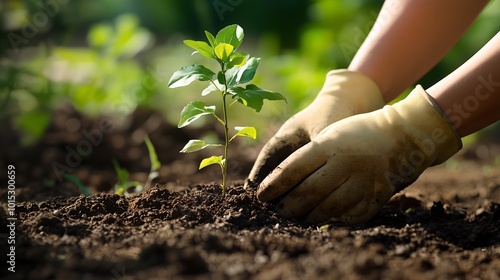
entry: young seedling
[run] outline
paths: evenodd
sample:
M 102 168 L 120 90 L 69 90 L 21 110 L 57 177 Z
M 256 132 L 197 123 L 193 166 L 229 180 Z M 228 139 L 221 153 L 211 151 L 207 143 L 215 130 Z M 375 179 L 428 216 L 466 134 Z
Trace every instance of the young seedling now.
M 88 187 L 83 184 L 79 179 L 78 177 L 72 174 L 65 173 L 64 175 L 63 173 L 63 178 L 71 182 L 76 185 L 79 189 L 81 193 L 82 193 L 86 196 L 90 196 L 91 194 L 91 193 Z
M 152 180 L 158 177 L 158 171 L 161 166 L 161 164 L 158 159 L 157 154 L 153 145 L 148 136 L 145 136 L 145 142 L 147 147 L 151 165 L 150 171 L 147 179 L 145 183 L 141 185 L 141 182 L 135 181 L 129 181 L 129 174 L 128 170 L 121 167 L 116 160 L 113 159 L 113 164 L 118 177 L 118 183 L 114 185 L 115 193 L 121 196 L 123 195 L 128 196 L 130 188 L 131 190 L 132 188 L 134 193 L 138 193 L 143 190 L 147 190 L 151 187 Z
M 197 139 L 189 141 L 180 152 L 185 153 L 198 151 L 207 147 L 223 146 L 223 155 L 209 157 L 202 160 L 198 169 L 214 164 L 219 164 L 222 174 L 222 195 L 226 193 L 228 146 L 235 137 L 241 136 L 256 139 L 256 128 L 249 126 L 236 126 L 234 135 L 230 137 L 228 121 L 228 108 L 236 102 L 238 102 L 259 112 L 263 105 L 263 100 L 287 100 L 280 94 L 275 92 L 262 89 L 253 84 L 248 84 L 254 77 L 260 58 L 251 57 L 248 53 L 237 51 L 244 38 L 244 30 L 238 25 L 234 24 L 221 29 L 214 37 L 210 32 L 205 31 L 208 42 L 201 41 L 185 40 L 184 43 L 195 50 L 193 54 L 198 53 L 205 57 L 216 60 L 221 69 L 216 73 L 204 66 L 195 64 L 183 67 L 174 73 L 168 83 L 169 88 L 175 88 L 189 85 L 194 81 L 208 81 L 210 85 L 202 91 L 201 95 L 204 96 L 214 91 L 220 92 L 222 107 L 222 114 L 216 112 L 216 106 L 212 105 L 209 106 L 202 101 L 192 101 L 183 108 L 178 126 L 180 128 L 185 127 L 202 116 L 211 114 L 224 128 L 224 143 L 207 143 L 203 140 Z
M 161 165 L 154 147 L 148 136 L 145 137 L 145 142 L 148 149 L 148 152 L 151 166 L 146 183 L 144 185 L 145 190 L 148 190 L 151 186 L 152 180 L 158 177 L 159 175 L 158 169 L 159 170 L 161 166 Z
M 115 159 L 113 159 L 113 164 L 118 177 L 118 181 L 114 186 L 115 194 L 122 196 L 124 195 L 127 196 L 129 195 L 129 190 L 132 189 L 134 193 L 138 193 L 142 191 L 142 185 L 140 182 L 136 181 L 129 181 L 129 171 L 126 169 L 121 167 Z

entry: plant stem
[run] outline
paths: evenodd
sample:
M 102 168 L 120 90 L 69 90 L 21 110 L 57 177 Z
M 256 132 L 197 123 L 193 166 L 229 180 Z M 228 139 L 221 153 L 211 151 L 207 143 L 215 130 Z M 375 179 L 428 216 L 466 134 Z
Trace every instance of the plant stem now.
M 227 116 L 226 99 L 226 93 L 224 90 L 222 100 L 223 98 L 223 108 L 224 128 L 225 140 L 224 149 L 224 153 L 222 167 L 222 195 L 224 196 L 226 192 L 226 188 L 227 168 L 227 158 L 228 154 L 229 138 L 228 125 L 227 120 L 228 120 Z
M 227 161 L 229 141 L 228 119 L 227 114 L 227 107 L 226 103 L 227 89 L 228 88 L 227 83 L 225 76 L 225 63 L 220 63 L 221 67 L 224 84 L 224 89 L 222 92 L 222 105 L 223 115 L 224 137 L 225 137 L 224 150 L 223 161 L 221 166 L 222 170 L 222 195 L 224 196 L 226 192 L 227 170 Z
M 148 190 L 149 189 L 150 189 L 152 181 L 151 174 L 151 173 L 155 172 L 154 171 L 152 166 L 151 168 L 146 181 L 144 185 L 144 191 Z

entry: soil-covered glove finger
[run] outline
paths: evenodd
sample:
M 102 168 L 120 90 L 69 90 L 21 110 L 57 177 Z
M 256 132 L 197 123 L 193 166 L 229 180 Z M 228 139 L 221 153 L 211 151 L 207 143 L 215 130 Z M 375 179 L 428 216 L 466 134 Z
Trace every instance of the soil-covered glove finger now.
M 259 186 L 257 190 L 257 196 L 260 201 L 269 201 L 279 197 L 287 192 L 313 173 L 327 162 L 328 158 L 326 154 L 319 151 L 317 146 L 313 141 L 298 150 L 291 155 L 285 160 L 267 176 Z
M 355 177 L 347 181 L 341 186 L 331 193 L 313 210 L 307 215 L 306 220 L 311 223 L 318 223 L 327 221 L 332 218 L 348 224 L 354 224 L 366 222 L 376 214 L 390 198 L 394 192 L 392 186 L 372 186 L 373 179 L 364 177 Z
M 378 212 L 389 199 L 393 193 L 389 194 L 387 199 L 383 199 L 375 203 L 371 200 L 365 198 L 352 207 L 340 216 L 337 220 L 347 224 L 358 224 L 366 222 L 375 216 Z M 382 203 L 383 200 L 385 203 Z
M 339 217 L 344 213 L 364 199 L 366 189 L 364 180 L 361 178 L 351 178 L 325 197 L 317 205 L 306 217 L 306 221 L 313 223 L 325 222 L 333 217 Z
M 335 161 L 329 160 L 328 162 L 313 173 L 287 194 L 286 197 L 281 200 L 276 207 L 276 211 L 281 215 L 287 218 L 303 218 L 325 199 L 330 193 L 334 192 L 337 188 L 342 186 L 349 178 L 349 173 L 347 169 L 350 168 L 349 163 L 345 164 L 341 162 L 335 166 L 331 166 Z
M 293 127 L 287 127 L 286 123 L 279 132 L 270 139 L 262 149 L 259 154 L 245 183 L 245 187 L 254 187 L 264 180 L 264 178 L 292 153 L 310 141 L 308 134 L 302 129 L 293 129 Z

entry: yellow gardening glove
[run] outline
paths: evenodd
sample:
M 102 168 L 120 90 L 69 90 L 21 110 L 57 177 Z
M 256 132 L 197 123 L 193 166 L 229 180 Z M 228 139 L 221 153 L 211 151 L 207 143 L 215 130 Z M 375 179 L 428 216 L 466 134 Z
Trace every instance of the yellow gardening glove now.
M 323 88 L 312 103 L 304 109 L 285 122 L 278 132 L 271 138 L 261 151 L 250 173 L 245 186 L 256 186 L 279 164 L 287 157 L 296 150 L 316 137 L 319 132 L 329 125 L 344 118 L 357 114 L 364 113 L 379 109 L 385 104 L 378 86 L 368 77 L 360 73 L 344 70 L 336 70 L 328 72 Z
M 391 106 L 386 106 L 379 110 L 346 118 L 327 127 L 310 143 L 304 146 L 291 155 L 276 168 L 260 185 L 257 192 L 258 198 L 263 201 L 270 201 L 286 194 L 277 205 L 276 210 L 285 217 L 304 218 L 308 221 L 314 223 L 326 221 L 332 218 L 351 224 L 364 222 L 373 217 L 392 195 L 414 182 L 424 170 L 430 166 L 439 164 L 447 160 L 461 148 L 461 140 L 445 116 L 434 103 L 421 86 L 417 86 L 406 99 Z

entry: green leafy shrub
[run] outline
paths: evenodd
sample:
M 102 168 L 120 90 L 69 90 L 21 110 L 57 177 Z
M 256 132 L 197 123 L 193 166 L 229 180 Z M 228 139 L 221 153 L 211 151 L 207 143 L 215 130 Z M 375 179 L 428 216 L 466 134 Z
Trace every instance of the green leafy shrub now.
M 208 147 L 223 147 L 223 155 L 213 156 L 203 159 L 199 165 L 199 169 L 216 163 L 221 167 L 222 177 L 222 194 L 226 193 L 228 147 L 231 141 L 239 136 L 247 137 L 255 139 L 257 134 L 256 129 L 250 126 L 236 126 L 234 134 L 230 137 L 228 121 L 228 108 L 237 102 L 254 109 L 258 113 L 262 108 L 264 99 L 271 100 L 286 100 L 281 94 L 263 89 L 253 84 L 246 84 L 253 80 L 261 58 L 251 57 L 248 53 L 237 51 L 244 38 L 244 30 L 238 25 L 234 24 L 226 27 L 219 31 L 216 36 L 205 30 L 205 33 L 209 43 L 202 41 L 185 40 L 184 43 L 203 56 L 215 60 L 220 65 L 220 70 L 216 73 L 204 66 L 195 64 L 183 67 L 174 73 L 168 83 L 169 88 L 175 88 L 189 85 L 194 81 L 206 81 L 210 83 L 202 92 L 202 97 L 215 91 L 220 93 L 222 105 L 222 113 L 216 114 L 216 106 L 206 104 L 202 101 L 192 101 L 183 108 L 178 126 L 180 128 L 184 127 L 205 115 L 212 115 L 224 128 L 224 143 L 207 143 L 203 140 L 198 139 L 190 140 L 181 151 L 181 153 L 195 152 Z
M 130 115 L 138 106 L 149 106 L 149 100 L 154 93 L 148 82 L 153 78 L 133 57 L 149 48 L 153 44 L 154 36 L 140 25 L 137 16 L 126 14 L 118 17 L 113 21 L 93 25 L 86 36 L 88 44 L 78 47 L 67 47 L 56 44 L 48 50 L 42 45 L 31 52 L 37 55 L 29 58 L 30 50 L 19 49 L 21 60 L 10 59 L 9 56 L 0 57 L 0 118 L 5 117 L 11 118 L 14 126 L 24 132 L 23 143 L 29 144 L 43 137 L 47 128 L 51 121 L 51 112 L 67 102 L 75 107 L 77 111 L 86 115 L 96 116 L 106 114 L 122 119 Z

